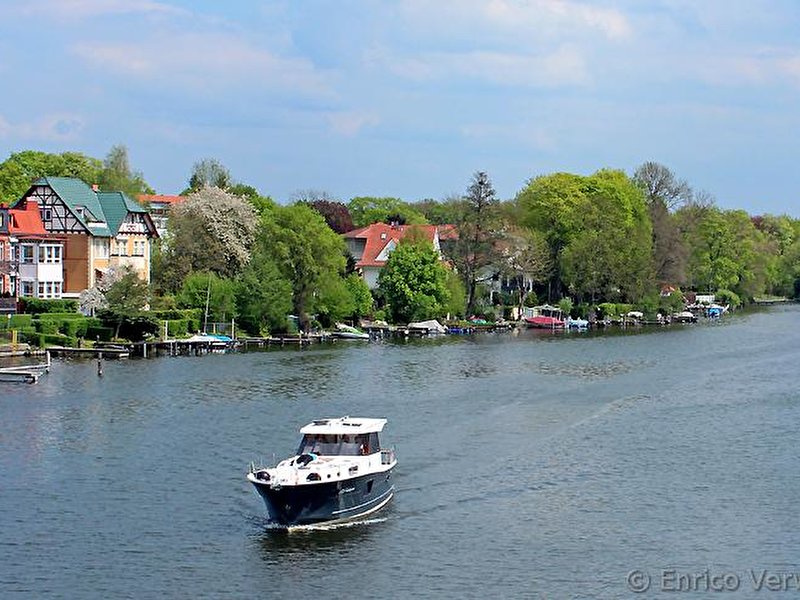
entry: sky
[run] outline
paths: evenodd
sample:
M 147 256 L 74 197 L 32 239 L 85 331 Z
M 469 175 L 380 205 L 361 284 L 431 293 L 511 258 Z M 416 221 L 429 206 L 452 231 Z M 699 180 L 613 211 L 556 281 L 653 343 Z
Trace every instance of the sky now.
M 127 146 L 132 165 L 160 193 L 173 194 L 185 189 L 194 163 L 208 157 L 221 161 L 238 180 L 283 203 L 310 189 L 346 202 L 354 196 L 391 196 L 411 201 L 464 194 L 475 171 L 487 171 L 500 199 L 512 199 L 533 177 L 561 171 L 588 175 L 604 167 L 631 173 L 646 160 L 659 162 L 727 208 L 800 217 L 800 8 L 798 0 L 335 0 L 237 1 L 123 0 L 0 0 L 0 161 L 18 150 L 79 151 L 102 159 L 115 144 Z

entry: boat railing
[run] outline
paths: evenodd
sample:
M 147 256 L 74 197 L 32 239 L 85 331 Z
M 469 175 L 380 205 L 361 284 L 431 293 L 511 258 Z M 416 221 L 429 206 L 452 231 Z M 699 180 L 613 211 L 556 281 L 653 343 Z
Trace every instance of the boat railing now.
M 381 464 L 385 465 L 392 464 L 395 459 L 395 453 L 394 449 L 381 449 Z

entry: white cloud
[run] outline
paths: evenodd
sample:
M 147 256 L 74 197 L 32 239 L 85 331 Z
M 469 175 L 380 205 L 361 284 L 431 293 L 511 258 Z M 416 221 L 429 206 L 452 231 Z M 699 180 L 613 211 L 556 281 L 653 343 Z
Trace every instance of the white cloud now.
M 235 84 L 243 85 L 255 89 L 271 88 L 276 90 L 285 89 L 292 92 L 325 93 L 327 89 L 326 76 L 316 71 L 312 63 L 302 58 L 284 58 L 247 42 L 239 36 L 223 33 L 183 33 L 170 35 L 162 33 L 132 42 L 101 41 L 79 42 L 72 47 L 73 52 L 91 65 L 125 77 L 129 76 L 172 88 L 183 86 L 198 90 L 215 90 Z
M 30 141 L 51 141 L 64 142 L 73 141 L 79 138 L 85 125 L 83 118 L 77 115 L 68 113 L 54 113 L 42 116 L 27 122 L 11 123 L 0 114 L 0 139 L 16 139 Z
M 479 51 L 460 53 L 433 53 L 399 61 L 385 65 L 400 76 L 419 81 L 444 80 L 451 76 L 510 86 L 554 87 L 585 84 L 590 80 L 585 60 L 579 50 L 573 47 L 564 46 L 548 54 L 532 55 L 486 51 Z

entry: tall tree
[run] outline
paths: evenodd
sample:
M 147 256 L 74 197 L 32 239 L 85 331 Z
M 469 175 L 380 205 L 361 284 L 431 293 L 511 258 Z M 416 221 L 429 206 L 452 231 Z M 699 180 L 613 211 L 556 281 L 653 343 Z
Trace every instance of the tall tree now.
M 263 234 L 269 242 L 269 250 L 283 276 L 292 283 L 293 306 L 303 329 L 308 330 L 310 323 L 309 315 L 317 305 L 326 303 L 326 292 L 336 293 L 340 288 L 329 279 L 341 279 L 346 265 L 345 253 L 346 247 L 342 238 L 331 230 L 320 215 L 308 205 L 299 203 L 289 206 L 278 206 L 262 219 Z
M 105 288 L 104 294 L 108 313 L 112 316 L 115 323 L 115 337 L 119 336 L 120 329 L 125 319 L 134 317 L 143 311 L 149 302 L 149 289 L 147 283 L 143 281 L 131 267 L 127 266 L 117 272 L 113 277 L 113 282 Z
M 292 311 L 292 285 L 282 274 L 270 252 L 271 242 L 260 233 L 257 240 L 253 256 L 239 277 L 236 295 L 240 327 L 257 336 L 265 331 L 284 331 L 287 326 L 287 315 Z
M 488 272 L 488 268 L 498 263 L 500 256 L 498 244 L 501 234 L 501 224 L 498 201 L 489 176 L 484 172 L 476 172 L 464 198 L 460 204 L 455 223 L 458 233 L 458 239 L 452 244 L 450 258 L 453 262 L 464 283 L 466 294 L 466 313 L 470 314 L 475 310 L 477 285 L 481 282 L 495 275 L 494 271 Z
M 232 184 L 232 182 L 229 170 L 219 161 L 213 158 L 205 158 L 195 163 L 192 170 L 189 181 L 189 186 L 187 192 L 198 191 L 205 187 L 216 187 L 226 191 Z
M 140 194 L 153 194 L 154 190 L 146 183 L 141 172 L 131 170 L 127 148 L 123 145 L 116 145 L 111 148 L 103 163 L 103 168 L 97 182 L 104 191 L 121 191 L 134 198 Z
M 336 233 L 341 234 L 354 230 L 353 220 L 346 205 L 340 202 L 323 199 L 319 199 L 307 203 L 322 216 L 330 228 Z

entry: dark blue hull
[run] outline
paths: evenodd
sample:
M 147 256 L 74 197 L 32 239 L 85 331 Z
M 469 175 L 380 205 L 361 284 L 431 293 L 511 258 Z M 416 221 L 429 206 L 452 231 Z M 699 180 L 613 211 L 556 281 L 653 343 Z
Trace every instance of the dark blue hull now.
M 373 512 L 385 505 L 392 497 L 394 489 L 390 471 L 364 475 L 343 481 L 333 482 L 322 482 L 314 484 L 271 488 L 269 483 L 252 482 L 267 507 L 271 521 L 279 525 L 288 527 L 351 520 Z

